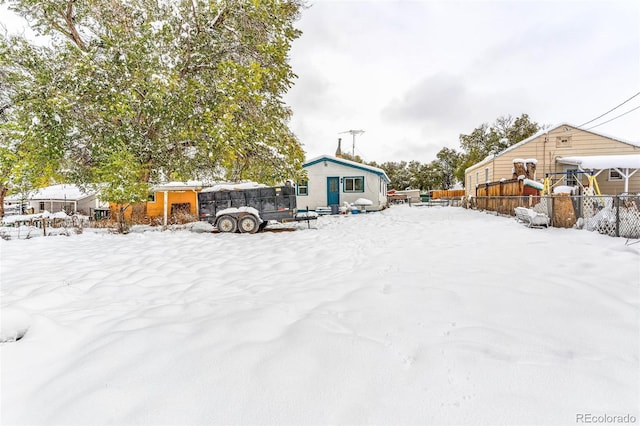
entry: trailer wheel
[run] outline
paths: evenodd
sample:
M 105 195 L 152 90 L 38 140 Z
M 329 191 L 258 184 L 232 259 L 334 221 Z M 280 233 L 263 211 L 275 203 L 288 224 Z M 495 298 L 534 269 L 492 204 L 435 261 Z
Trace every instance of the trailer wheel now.
M 236 220 L 233 216 L 227 215 L 222 215 L 217 221 L 217 228 L 222 232 L 234 233 L 237 230 L 238 224 Z
M 254 233 L 258 231 L 259 227 L 258 221 L 256 217 L 250 214 L 244 216 L 239 220 L 238 225 L 241 233 Z

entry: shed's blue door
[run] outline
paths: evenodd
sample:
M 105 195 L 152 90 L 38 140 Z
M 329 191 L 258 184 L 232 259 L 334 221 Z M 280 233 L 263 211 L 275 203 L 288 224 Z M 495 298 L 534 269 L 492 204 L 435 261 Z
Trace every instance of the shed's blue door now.
M 339 177 L 327 177 L 327 206 L 335 205 L 339 205 L 340 202 L 339 197 Z

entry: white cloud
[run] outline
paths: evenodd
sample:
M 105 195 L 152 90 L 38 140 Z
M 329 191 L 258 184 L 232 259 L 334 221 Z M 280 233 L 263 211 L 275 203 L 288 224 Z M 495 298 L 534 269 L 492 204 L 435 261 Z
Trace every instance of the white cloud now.
M 414 160 L 429 162 L 442 147 L 459 148 L 459 135 L 504 115 L 516 116 L 525 113 L 541 124 L 568 122 L 579 125 L 607 111 L 640 90 L 640 3 L 635 0 L 598 2 L 572 1 L 458 1 L 344 1 L 317 1 L 304 11 L 298 25 L 305 34 L 294 43 L 290 57 L 294 72 L 299 76 L 286 99 L 294 112 L 291 125 L 310 157 L 335 151 L 339 136 L 351 148 L 351 135 L 338 133 L 351 129 L 364 129 L 365 133 L 356 137 L 356 153 L 369 161 Z M 593 130 L 640 142 L 640 109 Z M 5 5 L 0 5 L 0 21 L 13 33 L 24 29 L 25 21 L 8 13 Z M 640 105 L 639 97 L 590 125 L 595 125 Z
M 294 111 L 292 126 L 310 156 L 334 152 L 340 131 L 363 128 L 367 132 L 356 138 L 356 151 L 366 159 L 375 161 L 406 160 L 431 161 L 442 147 L 459 148 L 459 135 L 504 115 L 516 116 L 525 113 L 542 125 L 567 121 L 579 125 L 610 109 L 640 90 L 640 3 L 633 1 L 599 2 L 430 2 L 321 1 L 304 11 L 299 26 L 305 33 L 294 44 L 290 62 L 300 78 L 286 98 Z M 595 129 L 625 139 L 640 140 L 640 109 L 622 118 Z M 638 99 L 593 124 L 612 118 L 640 104 Z

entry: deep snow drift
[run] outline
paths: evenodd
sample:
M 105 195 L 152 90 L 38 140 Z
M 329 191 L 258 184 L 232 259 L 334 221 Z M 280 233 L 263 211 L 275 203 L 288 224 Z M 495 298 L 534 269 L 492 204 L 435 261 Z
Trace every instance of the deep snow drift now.
M 593 232 L 558 229 L 529 229 L 511 219 L 455 208 L 397 206 L 380 213 L 319 218 L 311 228 L 299 223 L 295 232 L 267 232 L 259 234 L 199 234 L 186 231 L 133 233 L 126 235 L 95 234 L 0 241 L 2 332 L 5 341 L 24 333 L 24 338 L 0 345 L 2 424 L 117 424 L 575 424 L 578 414 L 639 416 L 639 319 L 640 244 L 626 246 L 625 239 L 603 236 Z

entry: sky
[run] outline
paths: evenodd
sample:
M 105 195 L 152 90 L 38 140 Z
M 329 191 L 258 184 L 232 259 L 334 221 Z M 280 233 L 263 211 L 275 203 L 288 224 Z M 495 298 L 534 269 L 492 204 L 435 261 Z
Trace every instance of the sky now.
M 342 150 L 352 154 L 353 136 L 347 130 L 365 130 L 355 137 L 355 153 L 368 161 L 410 161 L 431 162 L 442 147 L 459 149 L 459 134 L 468 134 L 484 123 L 492 124 L 500 116 L 517 117 L 524 113 L 543 126 L 568 123 L 578 126 L 614 108 L 640 91 L 640 1 L 327 1 L 317 0 L 303 12 L 298 26 L 304 33 L 293 45 L 290 60 L 298 79 L 286 98 L 294 113 L 291 126 L 303 144 L 308 157 L 335 153 L 338 138 L 342 138 Z M 592 130 L 630 141 L 640 141 L 640 108 L 628 114 Z M 585 127 L 593 126 L 640 106 L 640 96 Z
M 0 241 L 0 422 L 4 425 L 398 425 L 557 425 L 635 423 L 640 416 L 639 244 L 585 230 L 553 228 L 531 229 L 513 219 L 460 208 L 397 205 L 378 213 L 322 216 L 308 228 L 306 224 L 286 225 L 293 231 L 252 234 L 212 234 L 138 226 L 126 235 L 111 234 L 105 229 L 85 228 L 81 235 L 42 237 L 42 229 L 33 229 L 29 240 L 25 229 L 3 228 L 16 238 Z M 603 415 L 627 417 L 627 421 L 596 421 Z M 588 413 L 596 422 L 578 421 Z
M 524 113 L 541 125 L 568 123 L 579 126 L 614 108 L 640 91 L 640 1 L 437 1 L 311 0 L 296 25 L 304 34 L 293 43 L 289 61 L 298 77 L 284 100 L 294 111 L 290 126 L 301 142 L 308 158 L 336 152 L 338 138 L 342 138 L 342 151 L 353 153 L 354 136 L 348 130 L 364 130 L 355 136 L 355 153 L 367 161 L 411 161 L 430 162 L 443 147 L 459 149 L 459 136 L 503 116 L 517 117 Z M 626 140 L 640 142 L 640 108 L 592 130 Z M 640 106 L 640 95 L 586 127 L 594 126 Z M 21 25 L 0 6 L 1 21 L 13 29 Z

